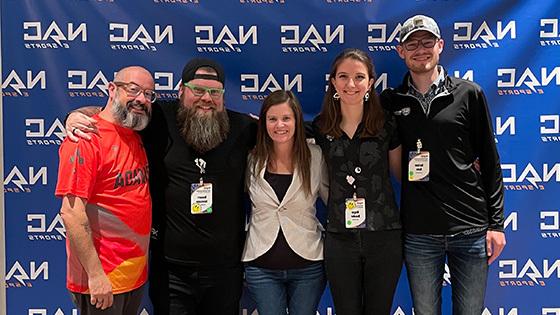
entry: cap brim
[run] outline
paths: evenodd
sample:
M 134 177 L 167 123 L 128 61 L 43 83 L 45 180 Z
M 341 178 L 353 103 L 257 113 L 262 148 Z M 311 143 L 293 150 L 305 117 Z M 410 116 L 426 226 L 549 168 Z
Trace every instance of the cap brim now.
M 400 44 L 407 40 L 409 36 L 416 32 L 421 31 L 426 31 L 432 34 L 439 39 L 442 37 L 433 31 L 427 28 L 422 27 L 413 30 L 407 33 L 404 37 L 405 38 L 399 39 Z

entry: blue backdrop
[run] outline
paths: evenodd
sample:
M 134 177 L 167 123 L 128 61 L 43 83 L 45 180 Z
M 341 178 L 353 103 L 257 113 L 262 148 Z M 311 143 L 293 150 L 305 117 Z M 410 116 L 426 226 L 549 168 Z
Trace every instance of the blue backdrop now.
M 345 47 L 356 47 L 368 51 L 374 59 L 378 76 L 376 90 L 398 85 L 406 69 L 395 50 L 401 21 L 414 14 L 428 14 L 439 22 L 445 44 L 441 62 L 451 74 L 476 81 L 484 88 L 491 108 L 506 186 L 507 247 L 490 269 L 485 314 L 516 315 L 559 314 L 560 259 L 558 255 L 560 228 L 560 206 L 556 198 L 560 193 L 560 88 L 560 46 L 559 27 L 560 11 L 557 0 L 522 1 L 508 0 L 222 0 L 1 0 L 2 53 L 2 84 L 4 136 L 4 164 L 7 314 L 75 314 L 65 287 L 65 231 L 58 213 L 60 201 L 54 198 L 59 144 L 65 135 L 60 121 L 70 109 L 90 104 L 103 105 L 107 97 L 106 84 L 113 79 L 114 71 L 130 64 L 141 64 L 152 72 L 160 98 L 176 98 L 181 69 L 187 60 L 198 55 L 215 58 L 224 64 L 227 73 L 226 105 L 233 110 L 257 113 L 262 99 L 273 89 L 284 88 L 297 92 L 308 120 L 318 113 L 326 85 L 330 62 Z M 413 314 L 404 272 L 394 302 L 394 314 Z M 444 313 L 451 314 L 449 298 L 452 285 L 447 272 L 444 278 Z M 317 314 L 334 314 L 330 297 L 326 293 Z M 244 296 L 242 314 L 254 314 L 249 300 Z M 148 303 L 141 314 L 150 314 Z

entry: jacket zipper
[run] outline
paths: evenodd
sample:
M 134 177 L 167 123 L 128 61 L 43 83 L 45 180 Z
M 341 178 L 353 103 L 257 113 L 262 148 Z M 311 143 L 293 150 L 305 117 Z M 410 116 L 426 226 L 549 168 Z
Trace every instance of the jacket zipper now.
M 431 107 L 432 104 L 434 100 L 440 97 L 442 97 L 447 96 L 451 94 L 449 91 L 446 90 L 438 94 L 432 99 L 428 105 L 428 107 L 425 111 L 421 104 L 419 99 L 414 96 L 409 94 L 405 94 L 398 92 L 397 91 L 397 95 L 408 97 L 412 98 L 417 101 L 418 105 L 422 108 L 425 113 L 426 118 L 428 118 Z

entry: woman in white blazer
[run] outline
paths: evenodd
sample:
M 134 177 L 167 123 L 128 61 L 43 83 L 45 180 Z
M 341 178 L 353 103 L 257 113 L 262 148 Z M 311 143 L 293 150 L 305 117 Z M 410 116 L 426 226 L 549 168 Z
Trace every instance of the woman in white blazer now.
M 316 310 L 326 284 L 323 262 L 323 247 L 322 226 L 316 217 L 315 203 L 319 194 L 326 204 L 328 189 L 328 181 L 325 163 L 319 146 L 306 143 L 302 110 L 294 94 L 289 91 L 278 90 L 270 94 L 264 101 L 261 109 L 256 147 L 249 157 L 247 184 L 252 207 L 247 236 L 242 258 L 245 263 L 245 273 L 250 295 L 255 301 L 260 315 L 273 315 L 282 314 L 299 315 L 316 315 Z

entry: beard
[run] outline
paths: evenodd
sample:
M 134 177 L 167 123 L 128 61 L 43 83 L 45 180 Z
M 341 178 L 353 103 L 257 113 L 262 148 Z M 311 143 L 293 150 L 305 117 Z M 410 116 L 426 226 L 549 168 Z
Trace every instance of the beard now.
M 181 100 L 177 115 L 177 122 L 183 139 L 199 153 L 205 153 L 216 147 L 225 140 L 229 132 L 229 120 L 226 110 L 219 111 L 215 110 L 208 114 L 202 114 L 197 112 L 197 103 L 190 107 L 184 106 Z
M 148 124 L 150 120 L 151 115 L 151 111 L 148 107 L 143 104 L 133 101 L 129 101 L 124 105 L 118 102 L 118 96 L 114 99 L 111 112 L 115 121 L 119 123 L 122 126 L 136 131 L 143 130 Z M 140 108 L 145 114 L 136 113 L 131 111 L 132 107 Z
M 426 62 L 417 62 L 412 60 L 405 60 L 405 62 L 410 71 L 414 73 L 421 74 L 427 73 L 433 71 L 433 70 L 439 63 L 439 55 L 434 53 L 433 55 L 432 53 L 432 59 Z

